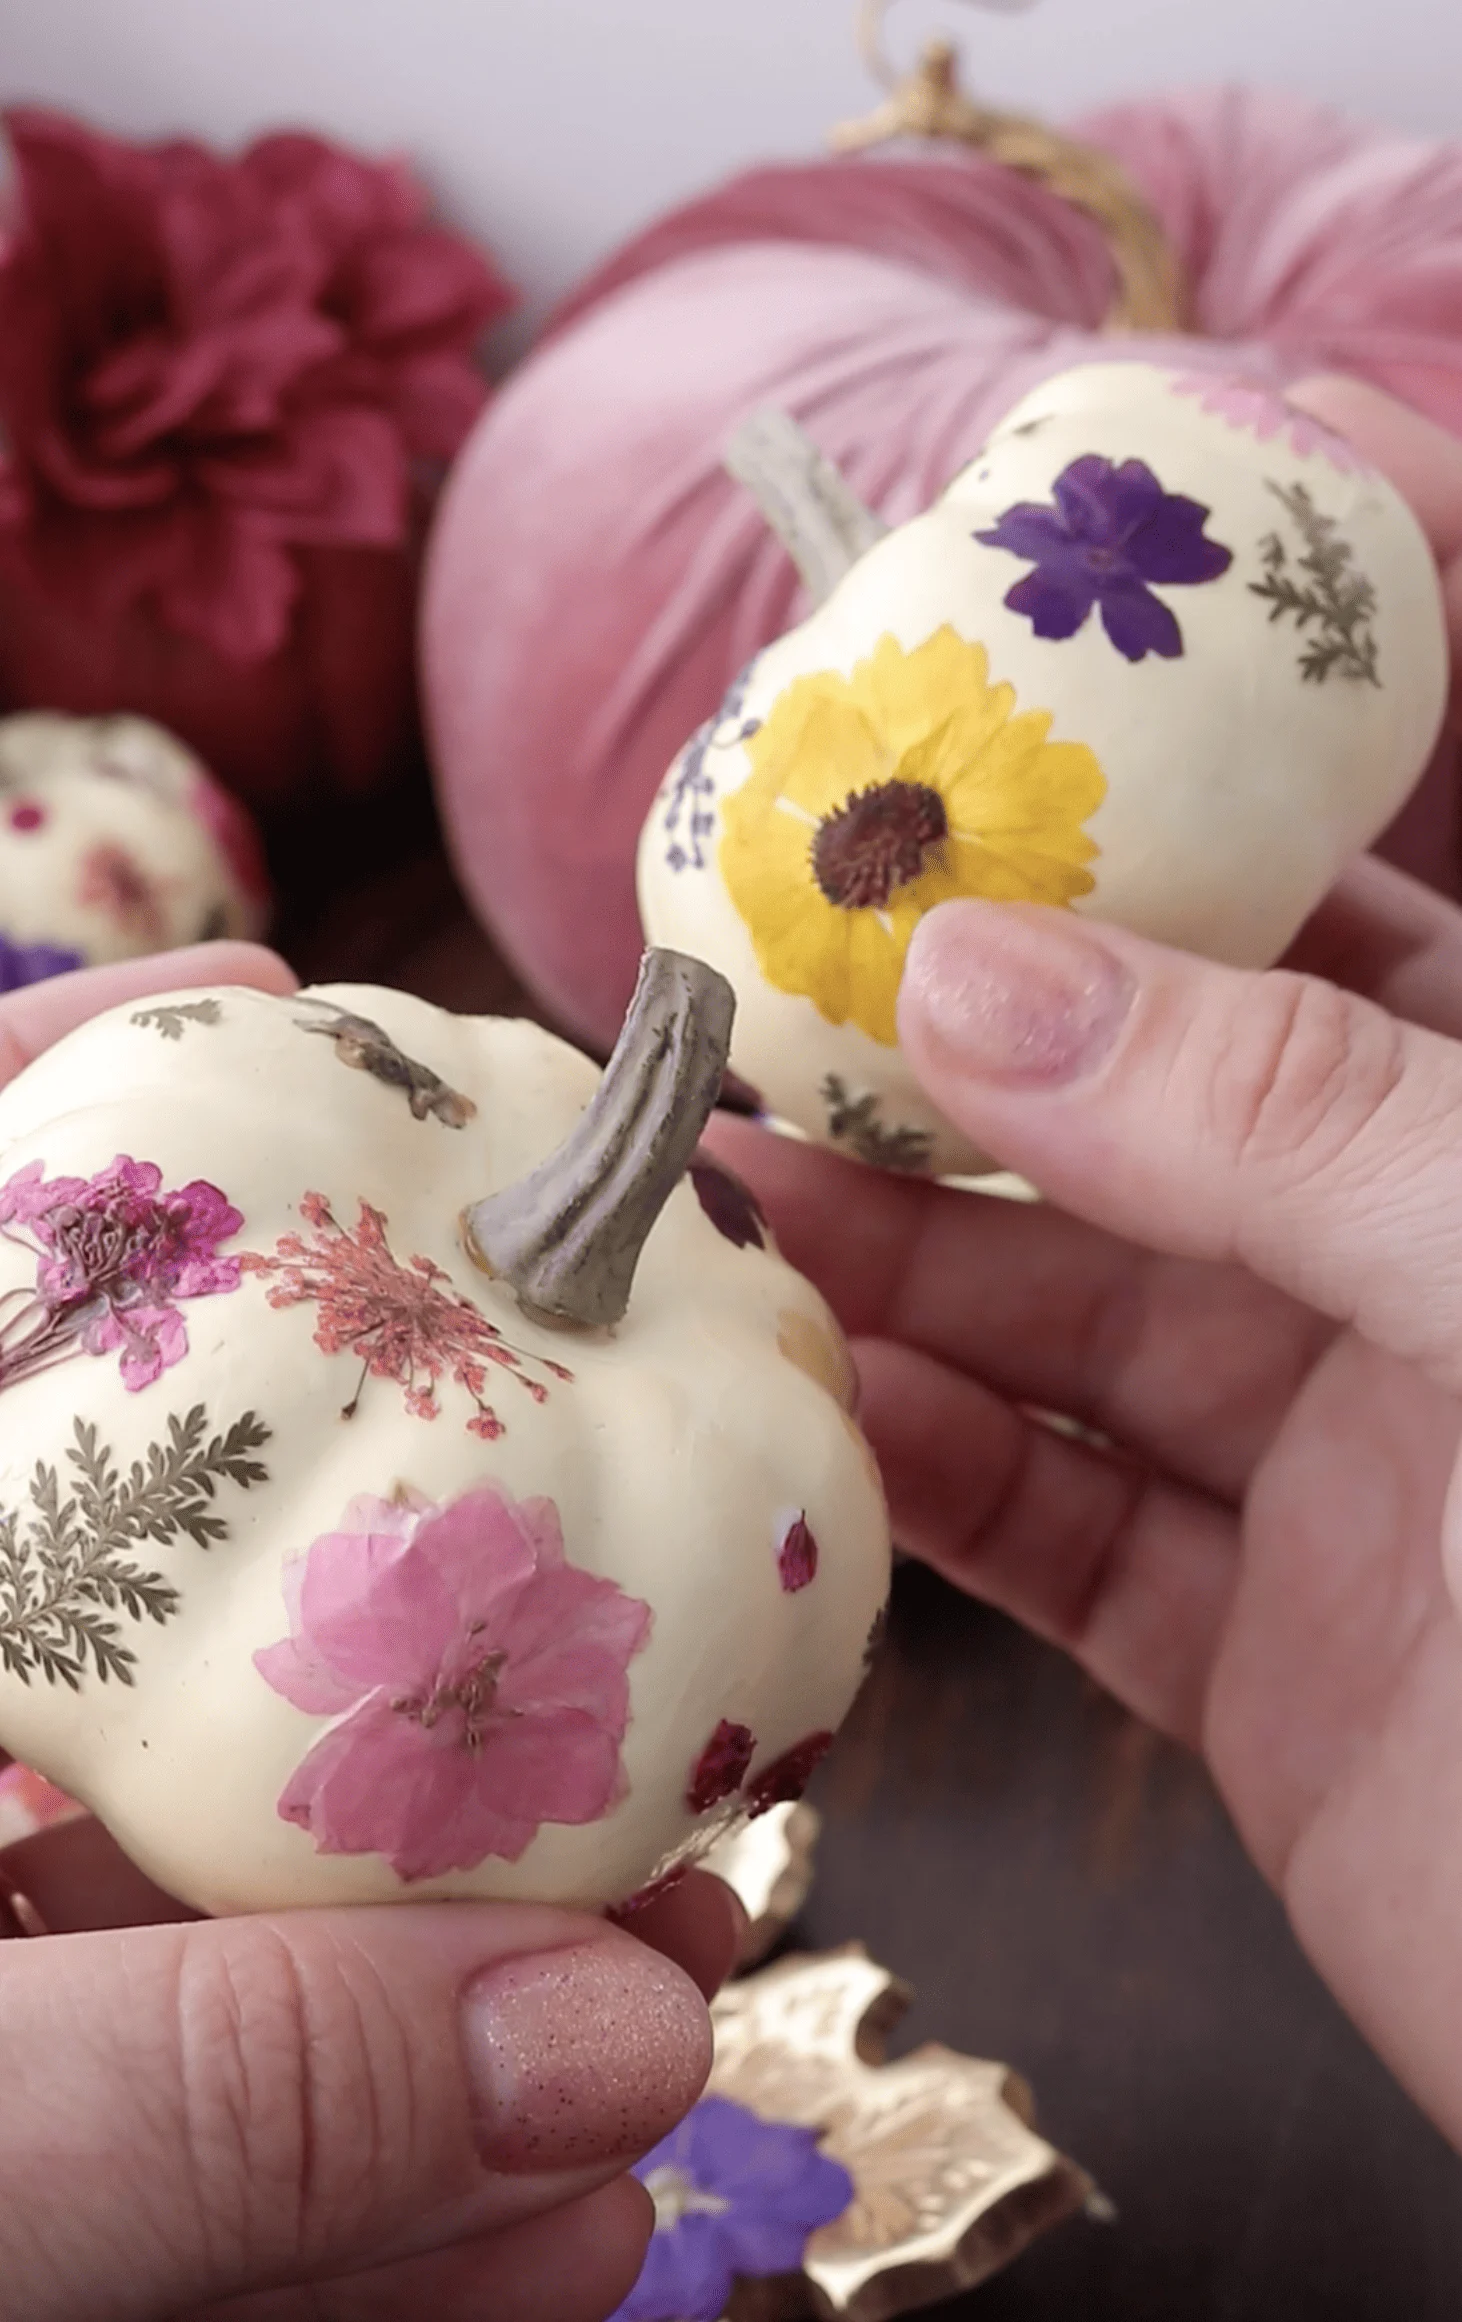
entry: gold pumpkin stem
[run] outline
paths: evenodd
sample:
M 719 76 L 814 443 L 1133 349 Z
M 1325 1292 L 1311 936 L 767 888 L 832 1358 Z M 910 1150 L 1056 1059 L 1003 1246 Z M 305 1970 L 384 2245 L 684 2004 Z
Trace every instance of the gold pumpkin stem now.
M 462 1220 L 466 1248 L 476 1264 L 514 1289 L 523 1310 L 534 1320 L 579 1329 L 608 1328 L 624 1317 L 640 1252 L 665 1203 L 683 1177 L 718 1097 L 727 1061 L 735 1003 L 730 984 L 706 963 L 671 950 L 653 949 L 645 953 L 632 1003 L 596 1093 L 564 1143 L 528 1177 L 468 1209 Z
M 1153 210 L 1114 159 L 1033 119 L 982 107 L 965 96 L 959 82 L 960 53 L 947 39 L 927 43 L 913 72 L 901 78 L 890 64 L 881 38 L 889 0 L 862 0 L 859 41 L 871 71 L 891 92 L 871 115 L 839 125 L 830 134 L 832 148 L 850 153 L 903 137 L 956 141 L 1039 183 L 1093 219 L 1106 236 L 1118 285 L 1104 324 L 1108 330 L 1179 332 L 1186 328 L 1187 290 L 1180 262 Z

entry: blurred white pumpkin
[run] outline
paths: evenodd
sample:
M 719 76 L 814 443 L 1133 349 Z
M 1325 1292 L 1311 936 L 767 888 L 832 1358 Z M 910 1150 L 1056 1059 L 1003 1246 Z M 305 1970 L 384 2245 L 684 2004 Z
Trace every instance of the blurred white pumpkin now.
M 923 911 L 960 894 L 1068 907 L 1237 965 L 1268 965 L 1282 952 L 1343 866 L 1384 828 L 1425 768 L 1444 713 L 1448 662 L 1437 574 L 1419 524 L 1394 489 L 1327 431 L 1265 388 L 1129 363 L 1087 365 L 1046 382 L 1014 409 L 930 511 L 867 545 L 844 503 L 821 546 L 852 541 L 849 567 L 807 621 L 759 655 L 672 767 L 641 836 L 638 887 L 647 938 L 699 954 L 728 977 L 739 999 L 731 1063 L 775 1118 L 878 1164 L 956 1174 L 988 1166 L 946 1125 L 915 1084 L 897 1045 L 896 1002 L 908 940 Z M 813 476 L 806 517 L 815 529 L 838 483 Z
M 76 967 L 158 952 L 221 936 L 257 936 L 268 922 L 268 892 L 259 845 L 248 815 L 184 746 L 162 728 L 139 717 L 75 718 L 47 711 L 0 718 L 0 989 L 9 989 Z

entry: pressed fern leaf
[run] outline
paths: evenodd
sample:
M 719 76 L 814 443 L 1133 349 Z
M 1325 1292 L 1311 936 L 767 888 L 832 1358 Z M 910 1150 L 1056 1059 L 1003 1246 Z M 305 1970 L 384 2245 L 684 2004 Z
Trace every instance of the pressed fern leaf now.
M 269 1478 L 264 1462 L 250 1456 L 269 1440 L 270 1430 L 253 1411 L 245 1413 L 223 1432 L 210 1434 L 207 1411 L 200 1403 L 182 1418 L 170 1414 L 166 1442 L 154 1442 L 124 1477 L 93 1423 L 77 1418 L 67 1459 L 75 1474 L 65 1493 L 57 1469 L 39 1461 L 31 1478 L 24 1518 L 12 1509 L 0 1510 L 0 1666 L 29 1683 L 33 1674 L 76 1691 L 89 1672 L 127 1685 L 134 1681 L 136 1656 L 125 1641 L 124 1622 L 167 1622 L 181 1607 L 180 1591 L 159 1571 L 146 1569 L 134 1553 L 143 1541 L 166 1546 L 183 1535 L 205 1550 L 228 1535 L 228 1523 L 212 1506 L 222 1482 L 245 1491 Z

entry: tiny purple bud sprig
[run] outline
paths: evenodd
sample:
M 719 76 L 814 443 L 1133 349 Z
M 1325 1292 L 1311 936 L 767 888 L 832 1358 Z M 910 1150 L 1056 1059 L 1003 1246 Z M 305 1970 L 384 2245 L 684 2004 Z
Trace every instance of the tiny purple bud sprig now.
M 188 1335 L 179 1302 L 238 1288 L 241 1262 L 218 1247 L 241 1229 L 244 1218 L 217 1187 L 203 1180 L 165 1190 L 158 1166 L 120 1155 L 93 1177 L 46 1177 L 44 1161 L 30 1162 L 0 1186 L 0 1239 L 24 1250 L 36 1261 L 35 1282 L 0 1295 L 0 1390 L 78 1356 L 118 1353 L 123 1384 L 132 1393 L 151 1385 L 188 1352 Z

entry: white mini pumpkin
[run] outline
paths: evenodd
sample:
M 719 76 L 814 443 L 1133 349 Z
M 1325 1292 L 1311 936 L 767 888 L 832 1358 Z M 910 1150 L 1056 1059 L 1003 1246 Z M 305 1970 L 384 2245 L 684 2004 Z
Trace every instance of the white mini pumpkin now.
M 739 1817 L 797 1794 L 852 1698 L 888 1584 L 888 1528 L 876 1470 L 852 1420 L 848 1353 L 820 1297 L 777 1256 L 749 1198 L 716 1170 L 684 1169 L 721 1075 L 720 978 L 655 954 L 608 1073 L 529 1022 L 456 1018 L 396 991 L 334 987 L 283 999 L 240 989 L 180 993 L 99 1016 L 43 1056 L 0 1095 L 0 1744 L 89 1804 L 162 1886 L 206 1910 L 466 1894 L 613 1905 L 694 1857 Z
M 260 849 L 248 815 L 180 742 L 153 722 L 133 716 L 80 718 L 32 711 L 0 720 L 0 972 L 7 987 L 82 965 L 96 965 L 222 936 L 257 937 L 268 919 L 268 895 Z
M 894 1007 L 909 935 L 923 910 L 960 893 L 1069 907 L 1230 963 L 1263 966 L 1278 957 L 1344 865 L 1382 830 L 1424 769 L 1444 714 L 1448 663 L 1437 576 L 1420 527 L 1397 493 L 1339 440 L 1265 389 L 1116 362 L 1086 366 L 1046 382 L 1017 406 L 931 510 L 882 537 L 822 462 L 789 475 L 786 441 L 743 454 L 742 474 L 768 459 L 762 498 L 824 600 L 803 624 L 759 655 L 670 769 L 640 839 L 638 892 L 648 940 L 693 950 L 727 975 L 739 999 L 732 1063 L 774 1117 L 874 1162 L 958 1174 L 984 1165 L 920 1092 L 898 1049 Z

